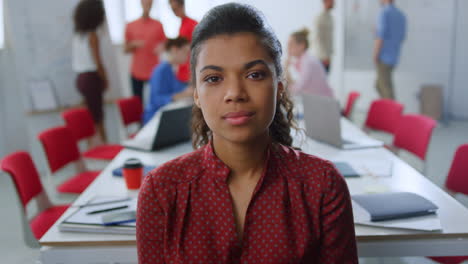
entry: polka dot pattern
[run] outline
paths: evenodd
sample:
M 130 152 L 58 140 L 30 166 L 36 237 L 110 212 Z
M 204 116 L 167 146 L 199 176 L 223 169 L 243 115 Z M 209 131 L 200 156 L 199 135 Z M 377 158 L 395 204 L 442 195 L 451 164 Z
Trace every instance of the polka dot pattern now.
M 331 163 L 275 143 L 270 146 L 266 168 L 256 187 L 248 208 L 246 216 L 242 244 L 236 232 L 232 201 L 227 183 L 230 170 L 214 153 L 210 143 L 202 148 L 164 164 L 153 171 L 146 177 L 139 194 L 137 218 L 137 243 L 139 263 L 358 263 L 350 196 L 345 182 Z

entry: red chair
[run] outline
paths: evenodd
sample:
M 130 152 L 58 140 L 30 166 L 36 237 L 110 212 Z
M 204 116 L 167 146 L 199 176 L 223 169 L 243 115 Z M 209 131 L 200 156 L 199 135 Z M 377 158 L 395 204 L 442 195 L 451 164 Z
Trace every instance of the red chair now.
M 383 131 L 392 134 L 394 133 L 400 117 L 401 117 L 403 110 L 403 105 L 393 100 L 389 99 L 379 99 L 373 101 L 369 109 L 366 121 L 365 122 L 365 128 L 370 129 Z
M 456 152 L 453 160 L 445 183 L 445 187 L 450 191 L 457 193 L 462 193 L 468 196 L 468 144 L 464 144 L 459 147 Z M 468 256 L 459 256 L 447 257 L 431 257 L 429 258 L 439 263 L 448 264 L 458 264 L 464 261 L 468 260 Z
M 58 186 L 56 191 L 63 193 L 73 193 L 78 194 L 83 192 L 92 182 L 95 178 L 99 175 L 100 171 L 87 171 L 85 165 L 81 158 L 76 141 L 71 131 L 68 127 L 61 126 L 49 129 L 39 134 L 38 138 L 41 142 L 44 148 L 47 158 L 51 173 L 54 173 L 67 165 L 74 162 L 76 164 L 78 173 L 74 176 Z
M 119 109 L 124 127 L 126 127 L 132 124 L 141 124 L 141 122 L 143 111 L 143 106 L 140 97 L 136 96 L 133 96 L 128 98 L 124 98 L 117 100 L 117 105 Z M 135 135 L 130 135 L 131 138 Z
M 347 118 L 349 119 L 353 109 L 354 105 L 356 101 L 360 96 L 360 93 L 356 91 L 351 91 L 348 96 L 348 97 L 345 108 L 343 112 L 343 115 Z
M 77 142 L 78 142 L 84 139 L 88 139 L 93 138 L 96 132 L 95 127 L 90 111 L 85 108 L 77 108 L 68 110 L 62 113 L 62 116 L 67 126 L 72 131 L 73 135 Z M 83 157 L 88 158 L 95 159 L 108 160 L 112 160 L 123 148 L 122 146 L 114 144 L 104 144 L 89 149 L 82 153 Z
M 23 228 L 23 232 L 26 243 L 27 244 L 32 247 L 37 247 L 37 241 L 31 241 L 28 230 L 26 229 L 28 225 L 34 236 L 38 241 L 67 209 L 71 205 L 52 205 L 45 191 L 41 182 L 36 168 L 29 154 L 23 151 L 18 151 L 7 156 L 1 161 L 0 165 L 1 169 L 7 172 L 11 177 L 21 202 L 22 208 L 22 217 L 26 228 Z M 26 214 L 26 207 L 33 198 L 35 200 L 38 206 L 38 213 L 28 222 L 28 218 Z
M 393 143 L 393 146 L 400 149 L 404 149 L 414 154 L 424 161 L 426 157 L 427 150 L 429 145 L 433 130 L 436 125 L 436 121 L 428 117 L 422 115 L 414 114 L 408 114 L 400 117 L 397 128 L 395 130 L 395 135 Z
M 468 196 L 468 144 L 462 144 L 457 150 L 449 172 L 448 176 L 445 183 L 446 188 L 451 191 L 455 193 L 462 193 Z

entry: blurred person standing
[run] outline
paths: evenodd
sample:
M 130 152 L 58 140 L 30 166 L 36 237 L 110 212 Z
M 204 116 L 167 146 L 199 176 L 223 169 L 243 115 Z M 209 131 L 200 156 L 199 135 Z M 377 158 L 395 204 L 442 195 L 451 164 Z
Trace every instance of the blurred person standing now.
M 323 0 L 323 4 L 324 8 L 322 12 L 316 17 L 314 25 L 315 35 L 315 41 L 316 55 L 320 60 L 327 74 L 329 73 L 331 65 L 331 59 L 333 52 L 333 36 L 334 28 L 333 19 L 330 13 L 334 6 L 334 0 Z
M 169 0 L 169 3 L 175 15 L 181 19 L 181 23 L 179 31 L 179 36 L 184 38 L 191 42 L 193 32 L 198 22 L 190 18 L 186 15 L 185 8 L 185 0 Z M 188 82 L 190 79 L 190 61 L 188 57 L 187 60 L 184 64 L 180 65 L 179 69 L 177 73 L 177 79 L 183 82 Z
M 382 8 L 378 17 L 376 35 L 374 50 L 374 62 L 376 66 L 377 75 L 376 84 L 376 88 L 381 98 L 395 99 L 392 77 L 392 73 L 398 62 L 402 44 L 406 37 L 406 20 L 405 16 L 394 4 L 394 0 L 381 0 Z
M 139 96 L 143 101 L 143 89 L 145 84 L 150 78 L 152 71 L 159 63 L 159 54 L 163 51 L 166 38 L 162 24 L 157 20 L 150 17 L 150 12 L 153 1 L 151 0 L 141 0 L 141 3 L 143 11 L 142 17 L 128 24 L 127 25 L 125 31 L 125 40 L 124 51 L 133 55 L 131 66 L 131 82 L 133 95 Z
M 103 23 L 105 19 L 105 13 L 102 0 L 81 0 L 75 8 L 73 17 L 74 21 L 74 34 L 72 42 L 72 65 L 73 69 L 77 74 L 76 85 L 81 95 L 83 96 L 86 107 L 89 109 L 98 132 L 99 140 L 105 143 L 107 139 L 104 127 L 103 118 L 103 93 L 108 89 L 108 81 L 107 76 L 101 56 L 99 45 L 99 37 L 96 31 Z
M 308 52 L 309 45 L 308 36 L 309 32 L 306 28 L 302 30 L 292 33 L 288 42 L 286 64 L 285 62 L 286 77 L 288 84 L 288 88 L 294 95 L 307 94 L 312 94 L 333 97 L 333 92 L 327 82 L 326 74 L 322 65 L 319 60 Z

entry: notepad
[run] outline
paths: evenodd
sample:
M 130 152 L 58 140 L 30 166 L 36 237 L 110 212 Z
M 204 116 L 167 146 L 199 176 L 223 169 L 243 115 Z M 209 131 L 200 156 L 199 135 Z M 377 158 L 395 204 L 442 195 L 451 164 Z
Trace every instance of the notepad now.
M 110 203 L 98 204 L 102 201 L 108 201 L 109 199 L 105 197 L 97 197 L 88 202 L 95 205 L 89 206 L 81 206 L 74 212 L 60 223 L 58 227 L 61 232 L 74 232 L 97 233 L 120 234 L 136 234 L 136 223 L 132 222 L 109 226 L 106 226 L 102 216 L 107 213 L 99 214 L 87 214 L 90 212 L 98 210 L 104 210 L 107 208 L 127 205 L 128 207 L 118 210 L 114 210 L 113 213 L 118 212 L 136 212 L 137 198 L 132 198 L 127 200 L 123 199 L 119 199 L 114 203 Z
M 373 222 L 407 218 L 434 214 L 438 208 L 435 204 L 421 196 L 414 193 L 406 192 L 391 192 L 387 193 L 368 194 L 354 195 L 351 198 L 370 214 L 370 220 Z
M 336 168 L 340 173 L 343 177 L 347 178 L 356 177 L 360 177 L 360 174 L 349 164 L 345 162 L 335 162 L 332 164 L 334 164 Z

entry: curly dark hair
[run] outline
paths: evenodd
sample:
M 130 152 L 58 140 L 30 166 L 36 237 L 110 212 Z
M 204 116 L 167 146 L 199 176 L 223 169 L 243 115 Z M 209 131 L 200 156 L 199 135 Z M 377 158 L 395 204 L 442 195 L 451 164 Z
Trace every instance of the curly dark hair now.
M 75 8 L 73 17 L 74 23 L 74 32 L 81 34 L 94 31 L 104 22 L 105 18 L 105 12 L 103 2 L 102 0 L 81 0 Z
M 277 76 L 281 78 L 283 73 L 281 63 L 282 48 L 280 43 L 273 31 L 267 24 L 264 17 L 260 11 L 249 5 L 234 3 L 228 3 L 214 8 L 209 11 L 200 22 L 195 29 L 193 36 L 191 47 L 191 69 L 192 83 L 196 84 L 196 73 L 195 69 L 198 57 L 202 44 L 207 40 L 216 36 L 226 34 L 232 35 L 238 33 L 252 33 L 259 38 L 270 56 L 273 60 Z M 278 99 L 274 119 L 269 128 L 269 132 L 274 142 L 289 146 L 292 146 L 291 128 L 296 128 L 293 112 L 293 105 L 286 88 L 282 95 Z M 192 119 L 192 144 L 195 149 L 207 144 L 212 137 L 212 133 L 205 121 L 201 110 L 198 106 L 194 105 Z

